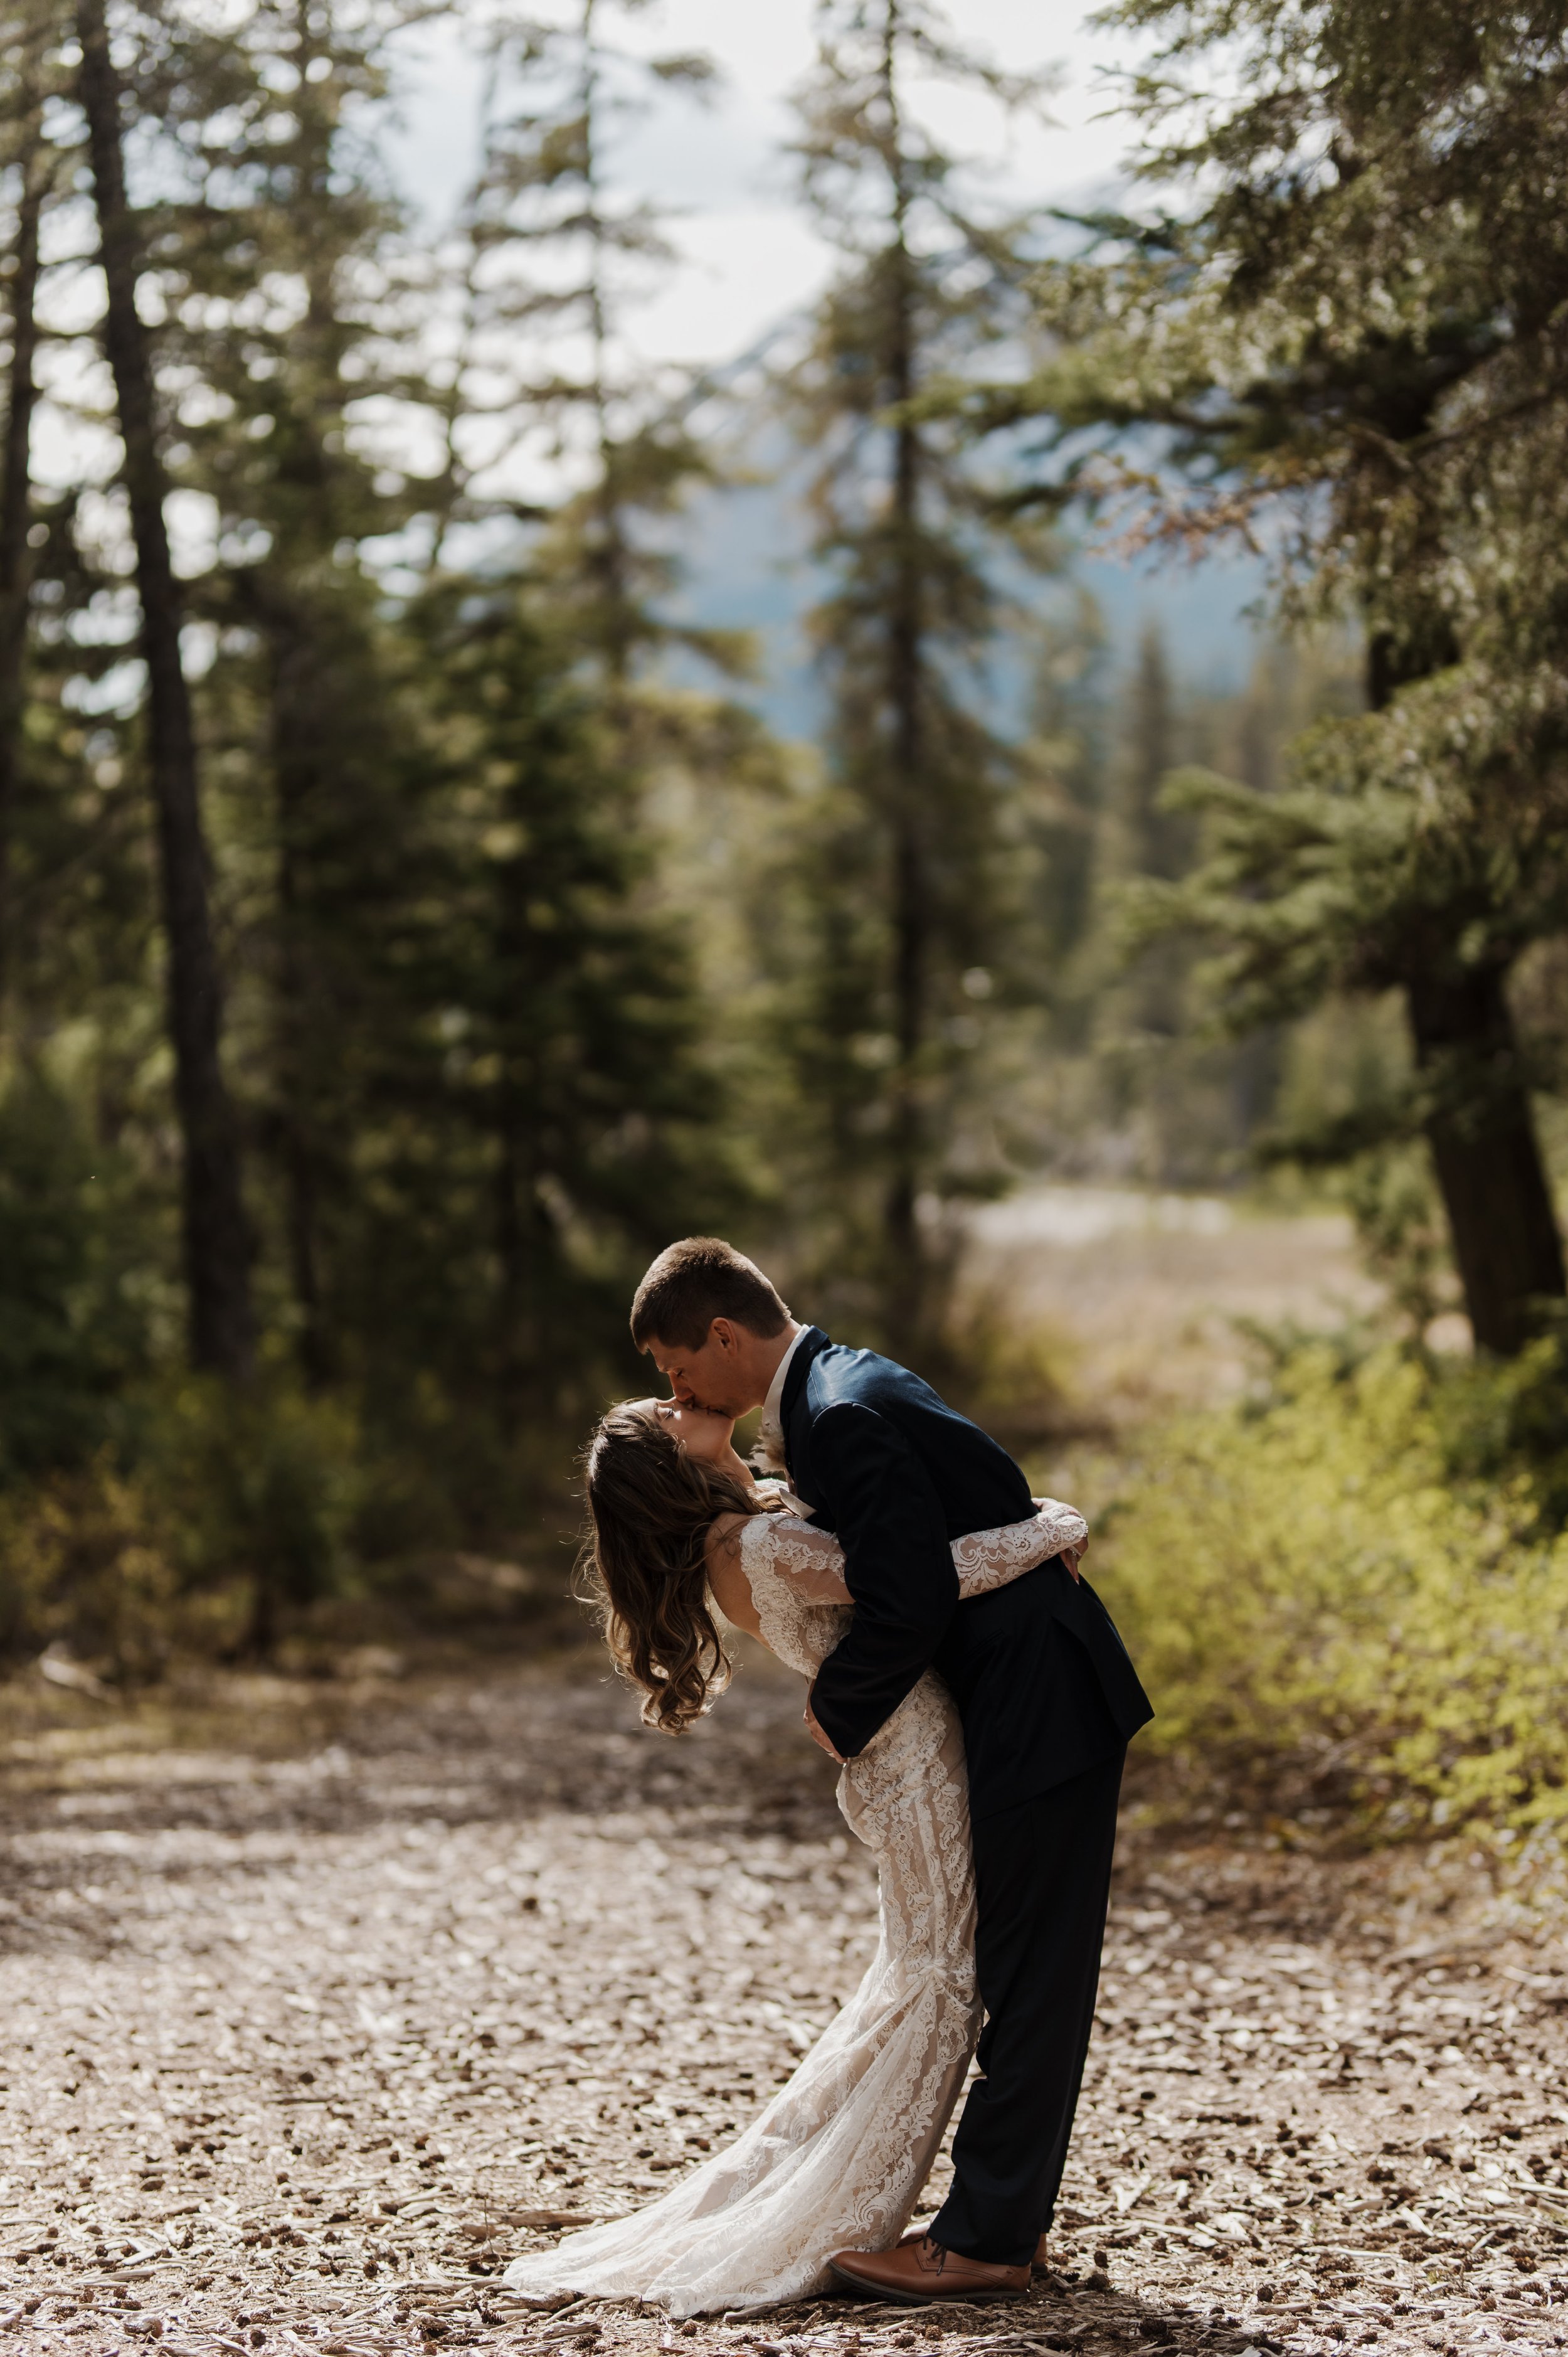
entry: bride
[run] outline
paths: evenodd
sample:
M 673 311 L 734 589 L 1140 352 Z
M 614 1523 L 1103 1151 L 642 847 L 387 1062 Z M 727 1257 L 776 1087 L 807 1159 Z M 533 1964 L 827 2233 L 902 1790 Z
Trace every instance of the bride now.
M 881 1918 L 876 1953 L 857 1991 L 755 2121 L 736 2140 L 644 2209 L 514 2261 L 503 2282 L 527 2295 L 567 2291 L 653 2301 L 675 2317 L 786 2301 L 824 2290 L 835 2250 L 889 2248 L 906 2229 L 962 2083 L 980 2025 L 973 1962 L 974 1904 L 963 1746 L 958 1715 L 940 1679 L 928 1672 L 863 1752 L 843 1765 L 837 1793 L 844 1820 L 878 1862 Z M 809 1680 L 838 1642 L 852 1611 L 838 1541 L 790 1512 L 778 1486 L 757 1482 L 733 1449 L 731 1420 L 671 1401 L 626 1403 L 605 1416 L 587 1451 L 587 1491 L 604 1635 L 625 1676 L 644 1693 L 643 1719 L 672 1734 L 690 1727 L 728 1679 L 725 1624 L 746 1630 Z M 1000 1587 L 1058 1554 L 1075 1570 L 1087 1526 L 1070 1508 L 1046 1500 L 1033 1519 L 958 1539 L 952 1548 L 962 1598 Z

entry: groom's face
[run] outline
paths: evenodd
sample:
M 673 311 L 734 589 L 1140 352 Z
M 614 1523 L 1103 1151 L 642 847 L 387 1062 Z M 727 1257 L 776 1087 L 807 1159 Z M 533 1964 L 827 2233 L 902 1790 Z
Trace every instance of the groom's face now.
M 715 1318 L 703 1342 L 695 1347 L 674 1346 L 653 1338 L 648 1344 L 649 1354 L 666 1379 L 675 1400 L 734 1420 L 762 1402 L 767 1387 L 752 1397 L 757 1380 L 749 1362 L 755 1355 L 757 1339 L 727 1318 Z

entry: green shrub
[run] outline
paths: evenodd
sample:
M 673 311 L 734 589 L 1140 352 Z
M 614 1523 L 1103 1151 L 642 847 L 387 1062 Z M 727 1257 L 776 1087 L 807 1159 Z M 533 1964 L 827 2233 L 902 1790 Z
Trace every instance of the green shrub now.
M 263 1658 L 274 1651 L 286 1609 L 308 1606 L 334 1591 L 349 1570 L 350 1534 L 360 1499 L 361 1477 L 355 1420 L 341 1402 L 310 1396 L 275 1375 L 241 1390 L 213 1380 L 188 1377 L 156 1394 L 144 1424 L 139 1449 L 143 1477 L 164 1511 L 186 1592 L 242 1587 L 246 1600 L 243 1625 L 234 1635 L 239 1649 Z
M 1285 1362 L 1268 1405 L 1192 1417 L 1167 1432 L 1107 1522 L 1105 1590 L 1157 1706 L 1152 1742 L 1202 1764 L 1230 1786 L 1307 1768 L 1326 1793 L 1349 1792 L 1372 1824 L 1389 1833 L 1483 1818 L 1520 1827 L 1568 1815 L 1568 1541 L 1543 1520 L 1537 1473 L 1506 1441 L 1519 1404 L 1540 1388 L 1541 1367 L 1499 1378 L 1479 1370 L 1446 1376 L 1396 1349 L 1379 1351 L 1348 1372 L 1329 1348 L 1312 1348 Z M 1486 1476 L 1455 1474 L 1466 1429 Z
M 51 1642 L 63 1642 L 71 1653 L 87 1657 L 128 1684 L 156 1676 L 164 1666 L 175 1637 L 178 1580 L 165 1530 L 150 1500 L 102 1458 L 76 1471 L 56 1473 L 29 1487 L 16 1487 L 0 1496 L 0 1649 L 36 1651 Z
M 94 1147 L 74 1106 L 39 1073 L 24 1070 L 0 1090 L 0 1485 L 87 1461 L 108 1436 L 120 1390 L 148 1363 L 151 1281 L 145 1272 L 150 1240 L 138 1232 L 127 1180 L 112 1150 Z

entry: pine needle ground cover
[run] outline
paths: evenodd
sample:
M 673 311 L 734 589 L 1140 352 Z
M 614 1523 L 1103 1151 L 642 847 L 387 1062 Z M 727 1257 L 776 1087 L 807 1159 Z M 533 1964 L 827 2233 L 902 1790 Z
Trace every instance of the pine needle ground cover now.
M 1265 1401 L 1177 1421 L 1153 1442 L 1105 1523 L 1104 1588 L 1158 1709 L 1151 1738 L 1168 1762 L 1240 1795 L 1294 1808 L 1297 1824 L 1353 1811 L 1365 1829 L 1383 1837 L 1470 1825 L 1508 1849 L 1537 1834 L 1553 1846 L 1568 1820 L 1568 1540 L 1543 1509 L 1544 1477 L 1507 1464 L 1456 1472 L 1456 1447 L 1482 1456 L 1476 1434 L 1499 1399 L 1484 1375 L 1445 1376 L 1390 1349 L 1348 1371 L 1326 1347 L 1294 1355 Z
M 596 2299 L 525 2305 L 498 2281 L 513 2255 L 658 2195 L 736 2135 L 856 1985 L 877 1936 L 875 1878 L 832 1807 L 832 1770 L 800 1732 L 799 1683 L 751 1653 L 714 1715 L 677 1744 L 646 1732 L 614 1683 L 507 1667 L 344 1689 L 264 1674 L 229 1680 L 202 1709 L 100 1712 L 80 1696 L 40 1686 L 0 1740 L 0 2000 L 9 2032 L 0 2115 L 0 2330 L 17 2356 L 421 2357 L 434 2347 L 524 2357 L 596 2350 L 623 2357 L 1124 2356 L 1138 2345 L 1176 2357 L 1329 2357 L 1348 2346 L 1396 2357 L 1561 2346 L 1568 2292 L 1568 1951 L 1537 1918 L 1499 1916 L 1478 1875 L 1445 1892 L 1409 1850 L 1334 1859 L 1129 1824 L 1120 1846 L 1097 2026 L 1050 2259 L 1024 2303 L 911 2311 L 838 2298 L 672 2326 L 658 2309 Z

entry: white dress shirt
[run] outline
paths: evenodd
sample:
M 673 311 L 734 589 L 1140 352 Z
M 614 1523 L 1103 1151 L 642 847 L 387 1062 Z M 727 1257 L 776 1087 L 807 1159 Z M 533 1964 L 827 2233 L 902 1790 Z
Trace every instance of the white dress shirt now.
M 780 1410 L 783 1393 L 792 1361 L 809 1329 L 800 1324 L 774 1373 L 764 1404 L 754 1452 L 771 1471 L 781 1474 L 786 1470 L 786 1458 Z

